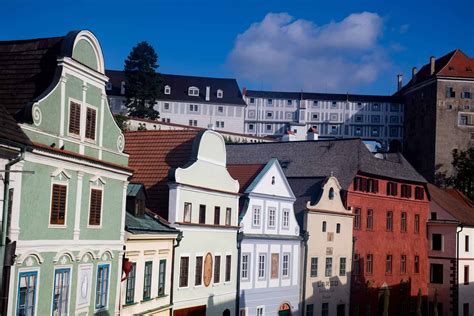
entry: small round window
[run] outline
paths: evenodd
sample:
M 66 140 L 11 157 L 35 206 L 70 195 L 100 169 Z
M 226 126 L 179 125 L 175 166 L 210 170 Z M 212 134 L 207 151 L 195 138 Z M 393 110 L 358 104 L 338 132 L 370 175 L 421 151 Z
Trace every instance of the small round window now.
M 331 187 L 329 191 L 329 199 L 332 200 L 334 199 L 334 189 Z

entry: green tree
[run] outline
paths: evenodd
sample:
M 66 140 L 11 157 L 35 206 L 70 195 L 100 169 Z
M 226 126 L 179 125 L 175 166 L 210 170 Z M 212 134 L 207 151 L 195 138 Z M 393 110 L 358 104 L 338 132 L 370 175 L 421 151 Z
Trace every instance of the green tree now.
M 153 109 L 159 94 L 159 83 L 160 85 L 159 74 L 155 71 L 159 66 L 157 62 L 158 57 L 153 47 L 145 41 L 139 43 L 134 47 L 125 61 L 124 71 L 127 82 L 126 84 L 125 95 L 127 99 L 127 107 L 129 110 L 129 115 L 144 118 L 155 119 L 159 118 L 159 112 Z
M 122 114 L 115 114 L 114 117 L 115 121 L 122 132 L 124 132 L 128 130 L 128 125 L 127 120 L 128 122 L 128 117 Z
M 470 148 L 465 151 L 461 151 L 454 149 L 452 153 L 453 155 L 453 159 L 452 164 L 454 168 L 454 172 L 453 176 L 449 178 L 449 183 L 468 197 L 472 200 L 474 197 L 474 148 Z

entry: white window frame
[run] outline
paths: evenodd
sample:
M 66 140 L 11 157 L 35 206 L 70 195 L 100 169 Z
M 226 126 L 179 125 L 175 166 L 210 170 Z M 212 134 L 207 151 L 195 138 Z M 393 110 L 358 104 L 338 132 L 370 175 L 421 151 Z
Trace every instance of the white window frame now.
M 97 143 L 98 133 L 98 119 L 100 114 L 98 108 L 92 105 L 86 103 L 84 109 L 85 107 L 84 114 L 84 125 L 81 129 L 81 132 L 83 129 L 84 139 L 84 140 L 90 143 L 96 144 Z M 95 137 L 94 139 L 86 137 L 86 133 L 87 115 L 87 109 L 89 109 L 89 108 L 96 111 L 96 118 L 94 136 Z M 82 107 L 81 105 L 81 109 L 82 111 Z
M 168 102 L 164 102 L 163 106 L 163 110 L 170 110 L 170 103 Z
M 289 278 L 290 276 L 290 253 L 283 253 L 282 260 L 282 272 L 281 274 L 283 278 Z M 285 265 L 285 257 L 286 259 L 286 268 Z
M 183 207 L 183 222 L 186 223 L 191 223 L 192 221 L 192 203 L 190 202 L 184 202 Z M 186 206 L 189 205 L 189 221 L 185 219 L 187 218 L 186 213 Z
M 67 122 L 66 126 L 67 136 L 73 138 L 80 140 L 81 138 L 82 133 L 83 129 L 82 123 L 83 117 L 83 110 L 84 106 L 83 102 L 77 99 L 69 97 L 67 107 L 68 105 L 68 112 L 65 118 Z M 70 122 L 71 102 L 73 102 L 79 104 L 80 108 L 79 134 L 70 133 L 69 130 Z
M 259 305 L 261 306 L 257 306 L 256 309 L 256 316 L 264 316 L 265 314 L 265 306 L 263 305 Z
M 64 172 L 60 172 L 65 176 L 66 180 L 52 180 L 50 185 L 49 206 L 48 227 L 49 228 L 58 228 L 62 229 L 67 228 L 68 211 L 69 193 L 69 179 Z M 64 225 L 58 224 L 51 224 L 52 201 L 53 187 L 54 184 L 66 186 L 66 191 L 65 212 L 65 216 Z
M 199 88 L 195 87 L 196 86 L 192 86 L 188 88 L 188 95 L 191 96 L 199 96 Z
M 164 88 L 164 94 L 166 95 L 170 95 L 171 93 L 171 87 L 168 85 L 167 84 Z
M 219 99 L 223 98 L 223 90 L 219 89 L 217 91 L 217 98 L 219 98 Z
M 104 189 L 103 185 L 101 186 L 95 184 L 91 184 L 89 190 L 88 206 L 87 211 L 87 228 L 94 229 L 101 229 L 103 225 L 104 218 L 103 217 L 104 210 L 103 206 L 104 202 Z M 100 218 L 100 225 L 90 225 L 90 212 L 91 196 L 93 188 L 95 190 L 100 190 L 102 193 L 101 203 Z
M 186 253 L 184 253 L 180 255 L 179 260 L 178 274 L 177 285 L 176 289 L 185 289 L 189 288 L 190 284 L 190 277 L 191 261 L 191 255 Z M 185 286 L 180 286 L 181 268 L 181 259 L 183 258 L 188 258 L 187 280 L 187 285 Z M 203 259 L 203 268 L 204 266 L 204 257 Z
M 284 208 L 282 210 L 282 229 L 289 229 L 290 215 L 290 209 Z
M 251 254 L 249 253 L 242 253 L 241 270 L 241 280 L 247 281 L 250 280 L 250 276 L 249 271 L 250 273 L 249 266 L 250 266 Z M 245 268 L 244 267 L 244 257 L 246 257 L 247 258 Z M 245 271 L 245 275 L 244 277 L 244 273 Z
M 253 206 L 252 211 L 252 226 L 256 227 L 260 227 L 261 225 L 261 207 L 259 206 Z
M 266 266 L 267 262 L 266 257 L 267 257 L 266 253 L 259 253 L 258 256 L 258 261 L 257 272 L 258 280 L 265 280 L 266 278 Z M 261 258 L 263 258 L 263 262 L 262 263 Z M 263 276 L 261 276 L 261 272 L 262 272 Z
M 275 228 L 276 226 L 276 208 L 274 207 L 269 207 L 268 210 L 268 228 Z

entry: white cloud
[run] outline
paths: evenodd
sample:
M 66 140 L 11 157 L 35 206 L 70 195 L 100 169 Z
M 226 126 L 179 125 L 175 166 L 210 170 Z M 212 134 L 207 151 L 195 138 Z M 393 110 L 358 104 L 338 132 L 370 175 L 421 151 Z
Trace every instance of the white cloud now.
M 299 19 L 295 19 L 287 13 L 268 13 L 261 22 L 252 24 L 244 33 L 238 35 L 233 49 L 228 56 L 227 65 L 234 71 L 238 78 L 246 80 L 257 85 L 261 83 L 274 89 L 288 90 L 327 91 L 344 92 L 348 89 L 367 85 L 375 81 L 380 74 L 389 64 L 384 50 L 379 44 L 383 26 L 382 18 L 378 14 L 367 12 L 351 14 L 339 22 L 333 21 L 327 24 L 319 26 L 310 21 Z

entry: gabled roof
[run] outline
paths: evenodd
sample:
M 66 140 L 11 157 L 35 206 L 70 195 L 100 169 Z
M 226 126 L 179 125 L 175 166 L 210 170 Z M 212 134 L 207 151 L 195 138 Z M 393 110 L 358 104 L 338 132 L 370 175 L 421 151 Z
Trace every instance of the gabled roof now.
M 129 167 L 135 170 L 131 181 L 145 184 L 147 195 L 146 207 L 168 220 L 168 211 L 169 189 L 167 184 L 169 169 L 181 167 L 186 164 L 190 160 L 192 152 L 194 139 L 198 136 L 199 131 L 183 130 L 158 130 L 156 131 L 137 131 L 125 133 L 125 152 L 129 154 Z
M 255 163 L 265 163 L 272 158 L 278 159 L 287 178 L 316 177 L 326 177 L 332 174 L 337 178 L 343 188 L 347 190 L 357 172 L 381 177 L 410 182 L 420 183 L 426 183 L 425 179 L 411 166 L 401 154 L 385 154 L 385 159 L 376 158 L 367 148 L 360 139 L 339 139 L 335 140 L 301 141 L 270 143 L 227 144 L 228 164 Z
M 125 226 L 125 230 L 133 234 L 178 234 L 178 230 L 169 226 L 165 221 L 157 217 L 153 217 L 147 214 L 144 215 L 144 217 L 137 217 L 127 211 L 126 213 Z
M 32 145 L 29 139 L 11 115 L 7 111 L 4 106 L 0 102 L 0 140 L 8 140 L 25 145 Z
M 468 78 L 474 79 L 474 58 L 471 58 L 465 54 L 459 49 L 457 49 L 435 60 L 434 74 L 431 74 L 431 67 L 430 63 L 424 64 L 421 68 L 411 80 L 399 91 L 395 94 L 398 95 L 403 94 L 403 92 L 413 86 L 421 83 L 435 77 L 445 77 Z
M 160 94 L 158 100 L 207 103 L 237 105 L 245 106 L 246 104 L 243 99 L 241 92 L 236 79 L 192 76 L 169 74 L 164 74 L 160 73 Z M 112 83 L 112 89 L 106 91 L 110 95 L 120 95 L 121 82 L 126 82 L 126 78 L 123 71 L 113 70 L 106 70 L 106 74 L 109 78 L 110 83 Z M 188 96 L 188 87 L 197 87 L 199 90 L 199 96 Z M 210 87 L 210 100 L 206 102 L 206 87 Z M 164 93 L 164 87 L 168 85 L 172 89 L 169 95 Z M 217 91 L 222 89 L 223 93 L 223 98 L 217 98 Z
M 235 179 L 239 181 L 240 188 L 239 189 L 239 193 L 245 192 L 247 188 L 254 180 L 259 174 L 265 166 L 265 164 L 228 164 L 227 169 L 231 176 Z
M 451 189 L 445 190 L 446 189 L 441 189 L 432 184 L 428 184 L 429 194 L 430 192 L 431 201 L 436 203 L 454 217 L 460 222 L 466 225 L 474 226 L 474 208 L 467 198 L 458 191 L 453 196 L 453 192 Z
M 344 93 L 346 94 L 325 93 L 303 92 L 289 92 L 275 91 L 253 90 L 245 90 L 245 96 L 249 97 L 260 98 L 285 99 L 292 100 L 316 100 L 321 101 L 325 100 L 330 101 L 339 101 L 362 102 L 372 102 L 401 103 L 401 100 L 397 98 L 392 96 L 374 95 L 364 95 L 352 94 Z
M 144 185 L 141 183 L 129 183 L 127 187 L 127 198 L 128 196 L 132 197 L 136 197 L 142 188 L 143 189 L 146 195 L 146 191 Z

